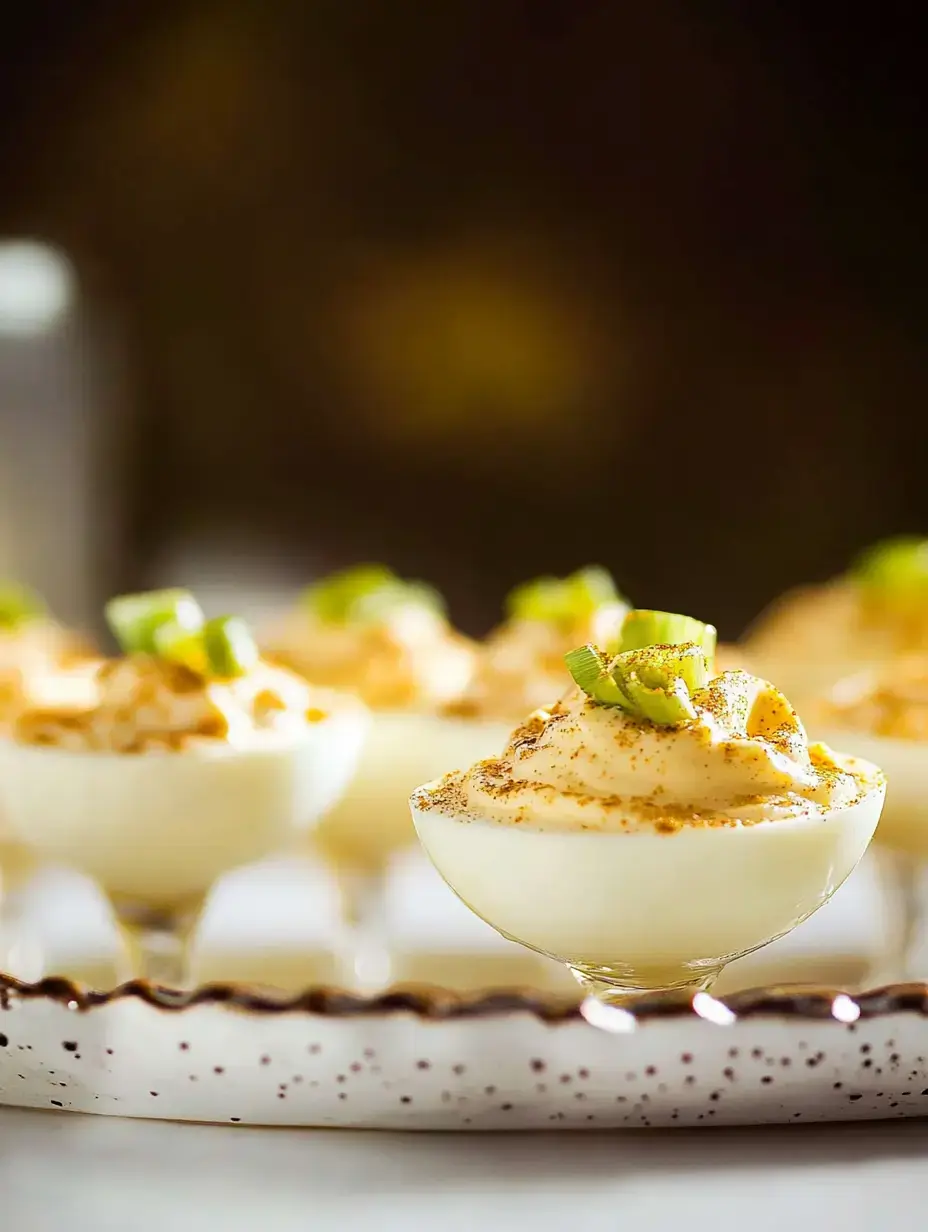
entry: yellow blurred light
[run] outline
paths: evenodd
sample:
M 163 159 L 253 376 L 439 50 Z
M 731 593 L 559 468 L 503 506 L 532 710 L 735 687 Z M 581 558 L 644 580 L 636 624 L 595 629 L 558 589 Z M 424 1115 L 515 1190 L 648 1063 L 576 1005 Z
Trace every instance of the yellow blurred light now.
M 419 436 L 458 433 L 463 425 L 473 430 L 544 427 L 585 402 L 596 375 L 597 359 L 583 304 L 543 268 L 492 260 L 494 254 L 470 250 L 380 268 L 377 277 L 353 289 L 345 317 L 345 359 L 371 418 L 386 432 Z

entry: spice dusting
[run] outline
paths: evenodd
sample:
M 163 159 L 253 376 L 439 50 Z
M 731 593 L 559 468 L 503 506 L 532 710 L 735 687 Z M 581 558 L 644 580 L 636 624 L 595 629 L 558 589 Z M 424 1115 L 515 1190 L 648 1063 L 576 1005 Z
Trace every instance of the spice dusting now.
M 415 805 L 461 818 L 541 830 L 627 832 L 651 831 L 669 837 L 684 830 L 746 827 L 790 818 L 823 816 L 826 810 L 852 805 L 879 784 L 820 744 L 809 747 L 803 726 L 789 702 L 765 682 L 737 670 L 723 674 L 694 697 L 697 719 L 673 726 L 657 726 L 581 696 L 533 714 L 516 729 L 501 757 L 486 760 L 416 792 Z
M 210 680 L 188 667 L 146 655 L 135 655 L 101 662 L 95 675 L 95 690 L 83 706 L 26 706 L 16 717 L 11 733 L 18 742 L 77 751 L 104 751 L 131 754 L 180 751 L 203 743 L 227 742 L 244 732 L 261 733 L 324 719 L 326 711 L 308 704 L 310 688 L 288 671 L 263 663 L 247 675 L 227 680 Z

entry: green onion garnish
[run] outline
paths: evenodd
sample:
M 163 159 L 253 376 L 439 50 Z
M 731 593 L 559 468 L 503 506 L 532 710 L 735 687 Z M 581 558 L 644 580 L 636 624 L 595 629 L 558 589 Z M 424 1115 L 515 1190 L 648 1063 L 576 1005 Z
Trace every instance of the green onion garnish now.
M 349 622 L 376 624 L 386 620 L 400 608 L 415 608 L 444 614 L 444 601 L 434 588 L 423 582 L 397 579 L 394 583 L 357 598 L 352 607 L 348 618 Z
M 649 687 L 644 684 L 631 672 L 621 683 L 630 705 L 625 708 L 631 714 L 661 726 L 670 726 L 695 719 L 696 713 L 685 686 L 680 679 L 671 680 L 666 687 Z
M 513 589 L 506 597 L 505 606 L 508 617 L 516 619 L 560 622 L 564 617 L 563 582 L 557 578 L 545 576 L 522 584 Z
M 654 645 L 621 653 L 612 663 L 613 679 L 630 703 L 630 712 L 658 724 L 669 725 L 694 719 L 696 715 L 690 694 L 706 687 L 710 677 L 704 649 L 694 643 L 680 645 Z
M 690 695 L 705 688 L 711 678 L 704 647 L 692 643 L 651 645 L 624 652 L 609 660 L 592 646 L 580 647 L 566 655 L 566 662 L 574 680 L 591 699 L 601 704 L 617 706 L 631 715 L 661 725 L 671 725 L 692 720 L 697 716 Z
M 238 617 L 226 616 L 205 621 L 200 606 L 189 592 L 182 590 L 166 590 L 113 598 L 105 607 L 106 618 L 123 652 L 127 654 L 146 654 L 188 667 L 201 674 L 227 679 L 244 675 L 256 665 L 259 659 L 259 650 L 247 624 Z
M 902 593 L 928 589 L 928 539 L 915 536 L 899 536 L 879 543 L 863 551 L 851 566 L 850 575 L 858 584 L 873 591 Z
M 207 662 L 211 674 L 227 679 L 245 675 L 258 663 L 259 650 L 246 622 L 233 615 L 211 619 L 204 625 L 202 633 Z
M 155 655 L 158 651 L 155 640 L 156 631 L 163 625 L 172 624 L 188 631 L 196 631 L 203 626 L 203 613 L 193 596 L 185 590 L 171 589 L 112 598 L 105 606 L 105 616 L 111 630 L 124 653 L 130 654 L 137 653 Z
M 169 621 L 157 627 L 154 632 L 154 649 L 157 656 L 167 661 L 180 664 L 200 673 L 206 673 L 206 654 L 202 629 L 191 630 L 173 621 Z
M 321 621 L 334 624 L 377 623 L 386 619 L 400 607 L 415 607 L 430 610 L 440 614 L 444 613 L 444 604 L 438 592 L 423 582 L 403 580 L 385 565 L 367 564 L 352 567 L 334 574 L 307 588 L 302 595 L 303 605 Z
M 13 630 L 43 615 L 46 611 L 44 603 L 38 595 L 27 587 L 18 583 L 3 581 L 0 585 L 0 628 Z
M 621 631 L 620 650 L 624 652 L 654 645 L 681 645 L 693 642 L 702 649 L 708 662 L 713 662 L 716 650 L 717 634 L 715 627 L 687 616 L 674 613 L 637 609 L 627 613 Z
M 565 656 L 565 662 L 574 681 L 586 694 L 599 703 L 609 705 L 623 705 L 624 699 L 611 674 L 611 660 L 591 644 L 569 651 Z
M 594 614 L 597 610 L 609 604 L 624 603 L 623 599 L 608 571 L 598 566 L 588 566 L 565 578 L 544 576 L 522 584 L 511 591 L 506 600 L 506 611 L 509 618 L 564 624 L 578 623 Z

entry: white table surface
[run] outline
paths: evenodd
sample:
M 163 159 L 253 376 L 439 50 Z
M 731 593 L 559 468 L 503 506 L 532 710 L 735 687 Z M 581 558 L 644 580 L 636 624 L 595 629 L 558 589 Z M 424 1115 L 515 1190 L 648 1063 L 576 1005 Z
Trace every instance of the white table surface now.
M 0 1224 L 5 1232 L 166 1232 L 236 1232 L 344 1229 L 357 1232 L 436 1228 L 444 1232 L 525 1228 L 590 1232 L 707 1230 L 884 1232 L 917 1227 L 928 1196 L 928 1121 L 803 1128 L 543 1135 L 412 1135 L 343 1131 L 237 1129 L 86 1117 L 0 1108 Z

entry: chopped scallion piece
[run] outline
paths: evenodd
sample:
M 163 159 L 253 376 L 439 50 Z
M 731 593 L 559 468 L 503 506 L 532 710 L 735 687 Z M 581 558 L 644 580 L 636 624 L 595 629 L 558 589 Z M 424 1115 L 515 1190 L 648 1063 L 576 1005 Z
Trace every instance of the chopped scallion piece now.
M 172 589 L 116 597 L 106 604 L 105 613 L 108 624 L 123 651 L 127 653 L 158 654 L 154 636 L 161 625 L 172 624 L 189 631 L 195 631 L 203 626 L 203 613 L 193 596 L 185 590 Z
M 563 584 L 558 578 L 545 576 L 522 584 L 512 590 L 506 598 L 506 610 L 509 617 L 515 619 L 559 622 L 564 616 Z
M 575 572 L 566 579 L 565 584 L 573 604 L 574 610 L 580 615 L 590 615 L 603 606 L 622 601 L 611 574 L 600 566 L 589 566 Z
M 624 705 L 624 699 L 611 675 L 610 668 L 610 660 L 593 646 L 589 644 L 571 651 L 564 657 L 569 671 L 576 684 L 595 701 L 608 705 Z
M 425 583 L 403 580 L 384 565 L 368 564 L 355 566 L 334 574 L 307 588 L 303 593 L 302 602 L 319 620 L 332 624 L 375 623 L 385 620 L 400 607 L 417 607 L 443 613 L 444 605 L 439 593 Z
M 669 725 L 689 721 L 697 716 L 690 694 L 705 688 L 711 678 L 704 649 L 693 642 L 681 645 L 652 645 L 624 652 L 610 660 L 593 646 L 577 648 L 566 656 L 567 665 L 574 680 L 591 699 L 601 704 L 617 706 L 632 715 L 660 725 Z
M 444 610 L 443 600 L 436 590 L 424 582 L 412 581 L 408 582 L 398 579 L 393 583 L 358 598 L 352 606 L 348 618 L 349 622 L 375 624 L 386 621 L 397 611 L 404 608 L 416 608 L 441 614 Z
M 579 623 L 606 605 L 624 602 L 610 574 L 600 566 L 588 566 L 565 578 L 544 576 L 522 584 L 511 591 L 506 600 L 506 611 L 509 618 L 564 624 Z
M 696 714 L 689 695 L 706 687 L 710 675 L 703 649 L 694 643 L 679 645 L 654 645 L 621 653 L 612 663 L 612 676 L 636 713 L 657 724 L 671 724 L 694 719 Z
M 200 673 L 205 673 L 207 665 L 203 634 L 202 629 L 192 630 L 170 621 L 157 627 L 154 632 L 154 642 L 155 654 L 168 661 L 180 664 Z
M 0 627 L 10 630 L 15 629 L 44 614 L 45 606 L 41 598 L 27 587 L 18 583 L 1 581 L 0 586 Z
M 691 693 L 705 688 L 709 683 L 711 676 L 704 648 L 694 642 L 689 643 L 650 646 L 624 653 L 635 656 L 630 660 L 642 682 L 649 687 L 659 688 L 666 687 L 669 679 L 680 678 Z M 616 661 L 619 665 L 626 661 L 625 655 L 619 655 Z
M 684 682 L 678 678 L 670 681 L 666 687 L 650 687 L 644 684 L 632 670 L 621 678 L 621 687 L 630 704 L 625 708 L 637 716 L 659 725 L 673 725 L 693 719 L 697 716 Z
M 394 585 L 398 579 L 388 567 L 375 564 L 360 564 L 335 573 L 310 586 L 303 592 L 302 601 L 320 620 L 333 623 L 343 623 L 349 620 L 352 608 L 359 600 L 384 588 Z
M 220 678 L 228 679 L 245 675 L 258 663 L 259 650 L 247 623 L 238 617 L 226 616 L 209 620 L 203 627 L 203 643 L 210 672 Z
M 928 590 L 928 539 L 915 536 L 899 536 L 875 545 L 863 551 L 851 567 L 850 574 L 861 586 L 874 591 L 894 593 Z
M 629 651 L 655 645 L 678 645 L 694 643 L 703 650 L 707 660 L 711 663 L 714 659 L 717 641 L 717 632 L 715 627 L 687 616 L 674 613 L 637 609 L 627 613 L 621 632 L 621 652 Z

